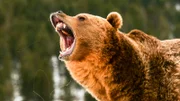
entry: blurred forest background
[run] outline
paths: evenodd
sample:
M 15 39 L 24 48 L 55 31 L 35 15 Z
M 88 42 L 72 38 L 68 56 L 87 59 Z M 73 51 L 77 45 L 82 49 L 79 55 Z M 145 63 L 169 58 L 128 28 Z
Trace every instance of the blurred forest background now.
M 162 39 L 180 38 L 180 0 L 0 0 L 0 101 L 95 101 L 88 93 L 75 82 L 73 80 L 65 68 L 63 63 L 58 60 L 57 59 L 59 52 L 59 38 L 53 27 L 51 25 L 49 18 L 50 13 L 60 10 L 64 12 L 69 15 L 75 15 L 84 12 L 106 17 L 108 13 L 112 11 L 116 11 L 120 13 L 124 19 L 124 23 L 121 31 L 126 32 L 126 33 L 135 28 L 142 30 L 147 33 Z

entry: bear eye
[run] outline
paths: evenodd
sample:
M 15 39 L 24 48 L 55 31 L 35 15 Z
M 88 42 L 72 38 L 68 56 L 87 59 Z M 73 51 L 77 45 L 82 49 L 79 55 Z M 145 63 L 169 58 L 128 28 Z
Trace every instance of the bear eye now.
M 85 17 L 81 16 L 78 16 L 78 20 L 83 21 L 85 20 Z

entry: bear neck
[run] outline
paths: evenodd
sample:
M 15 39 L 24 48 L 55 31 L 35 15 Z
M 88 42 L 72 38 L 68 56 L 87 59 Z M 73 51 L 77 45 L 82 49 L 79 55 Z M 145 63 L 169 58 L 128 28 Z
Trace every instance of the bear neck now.
M 141 51 L 137 43 L 136 43 L 130 38 L 127 35 L 120 32 L 116 32 L 114 36 L 112 33 L 108 35 L 109 38 L 106 43 L 110 43 L 108 45 L 104 45 L 106 46 L 102 49 L 103 51 L 101 58 L 102 57 L 101 61 L 102 60 L 106 58 L 107 58 L 104 62 L 104 68 L 106 68 L 107 72 L 106 70 L 107 75 L 104 78 L 105 85 L 109 90 L 106 89 L 108 97 L 110 100 L 111 101 L 122 100 L 124 101 L 129 100 L 134 96 L 136 96 L 142 93 L 143 92 L 142 85 L 144 80 L 145 82 L 145 73 L 144 71 L 145 67 L 143 59 L 143 57 L 140 51 Z

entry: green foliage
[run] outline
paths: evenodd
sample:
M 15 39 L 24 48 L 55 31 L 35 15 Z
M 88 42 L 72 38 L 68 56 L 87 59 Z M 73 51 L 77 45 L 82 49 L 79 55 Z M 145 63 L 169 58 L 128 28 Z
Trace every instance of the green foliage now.
M 33 100 L 34 101 L 42 101 L 42 99 L 46 101 L 52 100 L 53 83 L 52 80 L 52 67 L 50 61 L 52 55 L 58 55 L 59 45 L 59 38 L 54 31 L 50 23 L 49 18 L 50 13 L 61 10 L 70 15 L 74 15 L 83 12 L 89 13 L 101 16 L 106 17 L 109 12 L 113 11 L 117 11 L 122 15 L 123 19 L 123 26 L 121 30 L 125 32 L 128 32 L 133 29 L 139 29 L 144 31 L 161 39 L 165 39 L 169 38 L 176 37 L 180 38 L 180 11 L 175 10 L 175 4 L 179 1 L 161 0 L 97 0 L 0 0 L 0 101 L 11 100 L 13 91 L 11 81 L 11 72 L 14 68 L 13 61 L 16 60 L 21 64 L 20 72 L 21 78 L 21 93 L 24 97 L 25 101 Z M 76 87 L 80 88 L 71 78 L 67 71 L 65 71 L 66 79 L 67 82 L 72 81 L 68 86 L 62 88 L 65 93 L 62 99 L 69 101 L 73 100 L 73 96 L 71 93 L 71 86 L 76 84 L 75 88 Z M 92 97 L 87 94 L 86 93 L 85 98 L 86 101 L 93 101 Z M 60 62 L 61 66 L 65 65 Z

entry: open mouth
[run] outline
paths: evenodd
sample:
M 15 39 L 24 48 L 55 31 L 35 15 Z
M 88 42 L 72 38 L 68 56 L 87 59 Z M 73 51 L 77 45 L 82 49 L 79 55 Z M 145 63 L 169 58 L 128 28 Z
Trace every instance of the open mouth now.
M 52 24 L 57 32 L 60 36 L 60 45 L 61 49 L 59 58 L 62 58 L 66 56 L 69 56 L 72 52 L 74 48 L 75 44 L 75 39 L 74 34 L 71 28 L 64 22 L 58 17 L 55 15 L 51 15 L 50 19 Z

